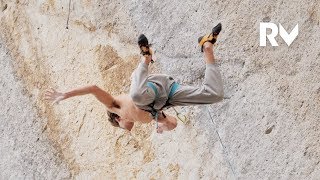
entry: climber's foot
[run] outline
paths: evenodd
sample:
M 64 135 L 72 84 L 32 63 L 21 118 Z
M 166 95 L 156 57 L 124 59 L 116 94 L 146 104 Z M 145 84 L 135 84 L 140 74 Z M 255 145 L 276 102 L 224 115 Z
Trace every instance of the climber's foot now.
M 219 24 L 218 24 L 213 28 L 211 33 L 207 35 L 199 37 L 198 40 L 198 42 L 201 47 L 201 52 L 203 52 L 203 46 L 205 42 L 209 42 L 213 44 L 215 43 L 220 32 L 222 28 L 222 26 L 220 22 Z
M 138 44 L 140 48 L 141 52 L 141 53 L 143 56 L 148 55 L 152 55 L 152 53 L 150 49 L 150 45 L 149 45 L 147 37 L 143 34 L 141 34 L 138 38 Z

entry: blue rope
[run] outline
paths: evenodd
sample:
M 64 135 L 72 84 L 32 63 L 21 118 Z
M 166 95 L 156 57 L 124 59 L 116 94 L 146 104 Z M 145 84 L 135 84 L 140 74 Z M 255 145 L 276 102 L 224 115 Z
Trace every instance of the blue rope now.
M 158 110 L 155 115 L 156 125 L 156 129 L 158 129 Z

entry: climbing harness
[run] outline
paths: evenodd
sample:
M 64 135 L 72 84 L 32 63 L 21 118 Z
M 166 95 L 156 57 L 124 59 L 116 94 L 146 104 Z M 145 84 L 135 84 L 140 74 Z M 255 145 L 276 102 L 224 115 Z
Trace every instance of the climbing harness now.
M 153 82 L 147 82 L 147 86 L 153 89 L 153 90 L 155 94 L 155 98 L 154 100 L 149 106 L 151 110 L 148 110 L 153 118 L 154 119 L 156 120 L 156 127 L 158 130 L 158 124 L 159 110 L 160 112 L 163 108 L 168 107 L 172 104 L 169 103 L 169 101 L 173 96 L 176 91 L 179 87 L 180 85 L 178 83 L 174 82 L 171 86 L 170 91 L 168 95 L 168 98 L 164 106 L 158 110 L 154 108 L 155 101 L 159 98 L 159 94 L 157 89 Z M 165 116 L 164 113 L 163 116 Z

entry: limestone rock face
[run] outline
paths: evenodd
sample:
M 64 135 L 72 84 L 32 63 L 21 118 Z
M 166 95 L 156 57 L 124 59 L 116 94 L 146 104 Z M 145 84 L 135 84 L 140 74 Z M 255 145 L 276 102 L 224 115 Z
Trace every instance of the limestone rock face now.
M 35 0 L 0 0 L 0 88 L 1 92 L 0 105 L 0 179 L 16 178 L 37 179 L 238 179 L 316 179 L 320 177 L 320 130 L 320 1 L 314 0 L 292 1 L 272 0 L 264 2 L 256 0 L 200 1 L 128 1 L 83 0 L 77 1 Z M 136 37 L 143 32 L 148 37 L 156 50 L 157 62 L 152 65 L 152 72 L 169 74 L 182 83 L 196 86 L 201 84 L 204 76 L 204 62 L 197 43 L 197 38 L 210 30 L 218 22 L 222 22 L 223 28 L 214 51 L 224 80 L 225 98 L 222 102 L 212 105 L 176 108 L 182 113 L 186 115 L 190 121 L 186 125 L 180 122 L 175 130 L 161 135 L 156 133 L 154 124 L 136 124 L 131 133 L 112 127 L 107 121 L 106 108 L 91 96 L 83 96 L 64 101 L 57 105 L 53 105 L 43 100 L 43 94 L 46 89 L 52 87 L 63 91 L 82 86 L 95 84 L 115 95 L 129 92 L 130 76 L 139 61 L 139 50 L 136 44 Z M 277 36 L 278 47 L 272 47 L 269 42 L 266 47 L 259 47 L 259 22 L 281 23 L 288 32 L 299 23 L 299 35 L 289 47 L 281 38 Z

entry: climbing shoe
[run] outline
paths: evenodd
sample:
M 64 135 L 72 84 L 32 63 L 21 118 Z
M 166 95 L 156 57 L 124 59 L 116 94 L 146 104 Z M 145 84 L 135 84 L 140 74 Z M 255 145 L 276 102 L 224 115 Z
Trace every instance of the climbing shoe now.
M 150 43 L 149 45 L 147 37 L 143 34 L 141 34 L 138 38 L 138 44 L 140 48 L 142 56 L 143 55 L 152 55 L 152 50 L 150 48 Z
M 153 52 L 151 48 L 149 47 L 151 46 L 148 41 L 147 37 L 143 34 L 141 34 L 138 38 L 138 44 L 140 48 L 141 53 L 140 51 L 140 53 L 144 56 L 148 55 L 147 56 L 154 54 L 153 53 Z M 154 60 L 151 60 L 151 63 L 154 63 Z
M 198 40 L 199 46 L 201 46 L 201 52 L 203 52 L 203 44 L 206 42 L 211 42 L 213 44 L 215 43 L 220 32 L 222 28 L 222 26 L 220 22 L 219 24 L 218 24 L 214 27 L 213 28 L 211 33 L 207 35 L 199 37 Z

